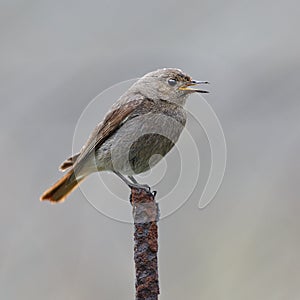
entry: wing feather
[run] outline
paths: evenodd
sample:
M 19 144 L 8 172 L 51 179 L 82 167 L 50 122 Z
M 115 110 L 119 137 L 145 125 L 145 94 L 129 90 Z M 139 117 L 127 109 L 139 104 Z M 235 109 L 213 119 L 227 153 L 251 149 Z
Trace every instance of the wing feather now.
M 94 130 L 90 136 L 88 140 L 81 150 L 73 166 L 75 167 L 85 160 L 88 156 L 102 145 L 127 119 L 128 116 L 143 102 L 144 98 L 141 94 L 136 99 L 123 103 L 119 103 L 119 105 L 115 105 L 107 114 L 104 119 Z

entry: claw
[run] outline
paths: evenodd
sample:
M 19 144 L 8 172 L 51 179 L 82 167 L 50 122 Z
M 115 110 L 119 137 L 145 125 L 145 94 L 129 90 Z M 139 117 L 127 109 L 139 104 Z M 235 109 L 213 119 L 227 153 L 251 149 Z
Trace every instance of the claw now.
M 151 190 L 150 186 L 146 184 L 130 183 L 128 185 L 130 188 L 139 189 L 145 190 L 147 192 L 151 192 Z

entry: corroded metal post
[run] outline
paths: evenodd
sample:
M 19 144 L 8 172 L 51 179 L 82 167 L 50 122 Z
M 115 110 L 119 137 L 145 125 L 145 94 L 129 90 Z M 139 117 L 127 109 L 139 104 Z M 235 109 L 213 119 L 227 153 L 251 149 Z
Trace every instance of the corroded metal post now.
M 159 219 L 159 210 L 158 205 L 155 201 L 155 193 L 148 192 L 145 190 L 132 188 L 130 198 L 133 208 L 133 214 L 135 231 L 134 232 L 134 255 L 136 274 L 136 300 L 157 300 L 159 293 L 158 266 L 157 254 L 158 250 L 158 230 L 157 223 Z

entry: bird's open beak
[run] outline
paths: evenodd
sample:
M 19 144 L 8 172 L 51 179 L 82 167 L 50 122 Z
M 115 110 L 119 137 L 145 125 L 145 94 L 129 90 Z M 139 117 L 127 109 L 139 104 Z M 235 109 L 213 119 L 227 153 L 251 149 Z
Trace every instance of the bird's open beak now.
M 179 90 L 189 91 L 193 92 L 204 93 L 209 93 L 208 91 L 194 88 L 191 87 L 201 84 L 209 84 L 209 82 L 205 81 L 199 81 L 193 80 L 189 82 L 185 85 L 181 87 L 179 87 Z

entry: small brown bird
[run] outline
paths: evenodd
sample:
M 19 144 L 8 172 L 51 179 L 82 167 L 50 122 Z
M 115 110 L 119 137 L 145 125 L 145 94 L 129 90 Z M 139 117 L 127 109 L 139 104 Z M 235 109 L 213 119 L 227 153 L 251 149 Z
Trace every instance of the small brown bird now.
M 183 107 L 189 95 L 194 92 L 203 93 L 208 92 L 192 87 L 201 84 L 206 84 L 207 82 L 193 80 L 179 69 L 171 68 L 165 68 L 148 73 L 131 86 L 112 107 L 103 120 L 95 129 L 79 153 L 67 159 L 60 167 L 60 171 L 70 170 L 41 196 L 40 200 L 49 200 L 54 203 L 63 201 L 87 176 L 94 172 L 103 171 L 112 171 L 122 179 L 129 187 L 148 188 L 148 186 L 138 184 L 133 175 L 142 173 L 148 170 L 170 151 L 177 141 L 186 123 L 186 112 Z

